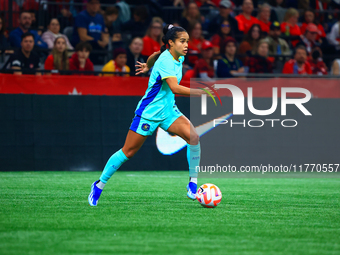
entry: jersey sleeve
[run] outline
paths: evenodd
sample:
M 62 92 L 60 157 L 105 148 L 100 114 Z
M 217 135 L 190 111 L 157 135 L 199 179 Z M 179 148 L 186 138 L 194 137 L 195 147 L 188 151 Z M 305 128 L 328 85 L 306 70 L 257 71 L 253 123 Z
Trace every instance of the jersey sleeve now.
M 162 80 L 171 77 L 177 77 L 174 69 L 172 60 L 168 59 L 163 59 L 160 64 L 158 70 L 158 71 L 160 75 Z
M 88 24 L 85 17 L 82 15 L 77 15 L 77 17 L 75 19 L 75 24 L 76 28 L 84 28 L 88 29 Z
M 21 61 L 16 55 L 12 55 L 9 61 L 10 65 L 10 69 L 12 67 L 21 67 Z

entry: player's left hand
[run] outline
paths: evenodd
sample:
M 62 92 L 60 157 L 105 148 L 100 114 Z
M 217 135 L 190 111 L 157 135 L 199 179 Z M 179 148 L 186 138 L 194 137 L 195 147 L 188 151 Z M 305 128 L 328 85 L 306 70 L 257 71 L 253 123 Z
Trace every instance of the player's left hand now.
M 213 96 L 214 94 L 214 92 L 208 87 L 203 88 L 207 91 L 209 91 Z M 214 89 L 215 89 L 215 88 L 214 87 Z M 206 93 L 205 92 L 205 94 L 206 94 Z
M 149 70 L 149 69 L 146 63 L 142 63 L 138 61 L 137 62 L 136 66 L 135 64 L 136 70 L 136 75 L 143 74 L 143 73 L 147 73 Z

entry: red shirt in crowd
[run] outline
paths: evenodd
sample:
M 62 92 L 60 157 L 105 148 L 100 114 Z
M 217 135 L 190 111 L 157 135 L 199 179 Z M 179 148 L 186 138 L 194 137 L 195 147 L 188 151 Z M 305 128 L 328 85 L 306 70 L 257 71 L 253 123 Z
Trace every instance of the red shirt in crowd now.
M 199 58 L 199 54 L 201 53 L 201 46 L 204 41 L 204 39 L 190 39 L 188 45 L 188 60 L 191 66 L 193 66 Z
M 297 65 L 296 60 L 292 59 L 288 61 L 287 61 L 284 66 L 282 72 L 284 74 L 312 74 L 312 72 L 310 64 L 306 61 L 304 65 L 300 68 Z
M 221 37 L 219 34 L 216 34 L 212 36 L 211 40 L 210 40 L 214 47 L 218 47 L 220 50 L 221 42 L 222 38 Z
M 210 2 L 216 6 L 218 7 L 221 0 L 211 0 Z M 195 2 L 199 8 L 204 4 L 202 2 L 204 1 L 199 0 L 195 0 Z M 189 2 L 188 0 L 186 4 L 186 1 L 184 1 L 186 6 L 187 6 Z
M 87 71 L 94 71 L 94 67 L 92 62 L 91 62 L 89 58 L 86 59 L 85 66 L 84 68 L 80 68 L 80 63 L 78 58 L 78 54 L 76 53 L 74 53 L 71 57 L 69 61 L 69 64 L 70 70 Z
M 328 73 L 327 71 L 327 67 L 326 64 L 321 60 L 323 59 L 316 60 L 318 61 L 314 61 L 311 59 L 309 59 L 308 62 L 310 64 L 312 72 L 312 74 L 325 75 L 329 74 Z
M 262 21 L 260 19 L 258 25 L 259 23 L 260 27 L 262 32 L 270 33 L 269 32 L 270 28 L 271 24 L 272 23 L 268 21 L 267 23 L 266 23 Z
M 54 66 L 54 59 L 53 55 L 49 55 L 46 59 L 45 61 L 44 68 L 46 70 L 51 70 L 55 69 Z
M 238 25 L 239 30 L 244 32 L 244 34 L 246 34 L 252 26 L 252 25 L 257 24 L 259 24 L 259 20 L 256 18 L 252 16 L 251 15 L 249 20 L 242 14 L 240 14 L 235 17 L 236 21 L 237 19 Z
M 194 67 L 194 69 L 195 77 L 196 77 L 200 78 L 200 74 L 205 73 L 207 73 L 207 76 L 211 78 L 214 78 L 215 73 L 214 68 L 213 66 L 209 66 L 205 59 L 199 59 L 196 63 Z
M 321 38 L 325 38 L 326 36 L 326 34 L 322 25 L 320 23 L 318 26 L 317 24 L 318 31 L 319 29 L 318 34 L 316 40 L 319 40 Z M 305 23 L 302 23 L 301 27 L 300 28 L 301 34 L 305 34 L 307 25 L 309 24 Z
M 54 65 L 54 56 L 52 54 L 48 56 L 45 61 L 44 65 L 44 69 L 47 70 L 53 70 L 57 68 Z
M 144 36 L 143 39 L 143 49 L 141 53 L 142 55 L 149 56 L 155 52 L 159 51 L 161 47 L 161 46 L 158 42 L 154 40 L 150 37 L 148 36 Z
M 249 68 L 249 73 L 273 73 L 273 65 L 271 61 L 267 58 L 257 55 L 254 56 L 249 58 L 246 62 L 246 66 L 250 67 Z
M 290 24 L 286 22 L 282 22 L 281 25 L 281 31 L 284 35 L 291 36 L 300 36 L 301 34 L 300 28 L 297 24 L 293 26 Z M 294 40 L 290 42 L 293 44 L 294 48 L 299 41 L 300 40 Z
M 293 26 L 290 24 L 286 22 L 282 22 L 281 25 L 281 32 L 284 34 L 286 34 L 287 30 L 289 31 L 289 35 L 292 36 L 299 36 L 301 35 L 301 31 L 298 25 L 297 24 Z

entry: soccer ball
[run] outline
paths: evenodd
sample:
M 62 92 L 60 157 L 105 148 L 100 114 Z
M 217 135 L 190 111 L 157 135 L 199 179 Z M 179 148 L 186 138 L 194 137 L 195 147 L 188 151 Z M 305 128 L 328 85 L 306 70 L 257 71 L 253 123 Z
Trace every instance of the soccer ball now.
M 219 188 L 215 185 L 210 183 L 207 183 L 200 186 L 196 194 L 196 198 L 199 203 L 204 207 L 209 208 L 213 208 L 217 206 L 221 201 L 222 197 L 222 194 Z
M 221 201 L 222 197 L 222 194 L 220 190 L 216 185 L 209 183 L 208 183 L 200 186 L 197 192 L 196 197 L 197 200 L 203 207 L 212 208 L 216 207 Z

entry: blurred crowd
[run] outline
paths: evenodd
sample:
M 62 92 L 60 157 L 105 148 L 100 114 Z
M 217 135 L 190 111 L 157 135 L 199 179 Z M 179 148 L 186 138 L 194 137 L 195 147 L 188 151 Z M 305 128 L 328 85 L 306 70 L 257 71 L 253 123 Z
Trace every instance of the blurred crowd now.
M 137 61 L 144 63 L 151 54 L 159 50 L 162 45 L 162 29 L 165 23 L 171 23 L 175 26 L 181 26 L 186 29 L 190 37 L 188 54 L 185 61 L 183 70 L 184 74 L 183 79 L 189 79 L 195 77 L 207 80 L 215 78 L 225 78 L 244 75 L 248 73 L 255 74 L 281 73 L 288 74 L 315 74 L 319 75 L 340 74 L 340 0 L 232 0 L 166 0 L 126 1 L 104 0 L 61 0 L 47 1 L 25 0 L 0 0 L 0 49 L 3 65 L 2 69 L 13 69 L 15 74 L 26 74 L 37 73 L 37 70 L 78 71 L 94 71 L 111 72 L 107 76 L 121 75 L 126 76 L 135 75 L 135 65 Z M 12 3 L 13 17 L 8 16 L 9 3 Z M 13 28 L 7 27 L 10 22 Z

